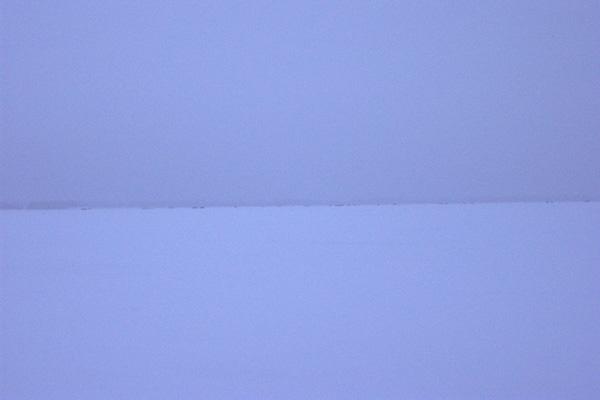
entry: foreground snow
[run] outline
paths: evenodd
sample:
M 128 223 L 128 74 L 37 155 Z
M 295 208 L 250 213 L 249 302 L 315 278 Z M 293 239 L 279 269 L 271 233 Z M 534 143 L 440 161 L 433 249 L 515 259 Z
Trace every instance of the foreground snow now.
M 0 399 L 41 399 L 590 399 L 600 391 L 600 203 L 449 206 L 328 207 L 150 210 L 4 211 L 0 213 Z

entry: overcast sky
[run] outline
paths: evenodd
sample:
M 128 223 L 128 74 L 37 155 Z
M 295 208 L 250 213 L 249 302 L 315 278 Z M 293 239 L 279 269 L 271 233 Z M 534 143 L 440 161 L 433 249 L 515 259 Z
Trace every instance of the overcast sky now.
M 347 1 L 30 1 L 2 0 L 0 67 L 0 199 L 5 202 L 60 201 L 138 203 L 145 202 L 193 202 L 217 204 L 261 204 L 302 201 L 356 203 L 387 201 L 431 201 L 600 199 L 600 1 Z

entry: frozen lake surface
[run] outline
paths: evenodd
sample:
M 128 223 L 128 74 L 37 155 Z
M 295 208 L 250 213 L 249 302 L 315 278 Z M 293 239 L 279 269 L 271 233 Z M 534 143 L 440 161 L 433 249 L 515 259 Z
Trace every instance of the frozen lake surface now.
M 0 211 L 0 398 L 10 400 L 143 399 L 591 399 L 600 392 L 600 203 L 560 203 L 556 204 L 522 204 L 178 209 L 152 210 L 102 210 Z

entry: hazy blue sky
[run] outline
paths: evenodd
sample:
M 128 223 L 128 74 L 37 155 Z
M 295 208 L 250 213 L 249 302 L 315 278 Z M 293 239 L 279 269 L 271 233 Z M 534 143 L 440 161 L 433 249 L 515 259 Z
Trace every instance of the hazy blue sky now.
M 213 203 L 266 203 L 291 200 L 309 200 L 321 202 L 420 201 L 502 199 L 600 199 L 600 1 L 238 1 L 30 1 L 2 0 L 0 67 L 1 130 L 0 200 L 19 202 L 55 200 L 131 202 L 150 201 L 203 201 Z

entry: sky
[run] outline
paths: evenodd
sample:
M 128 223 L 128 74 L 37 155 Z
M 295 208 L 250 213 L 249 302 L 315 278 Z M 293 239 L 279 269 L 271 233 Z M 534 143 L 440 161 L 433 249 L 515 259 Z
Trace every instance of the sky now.
M 65 201 L 130 205 L 150 203 L 243 204 L 511 201 L 528 200 L 600 200 L 600 1 L 350 1 L 101 1 L 1 1 L 0 36 L 0 201 L 6 205 Z

